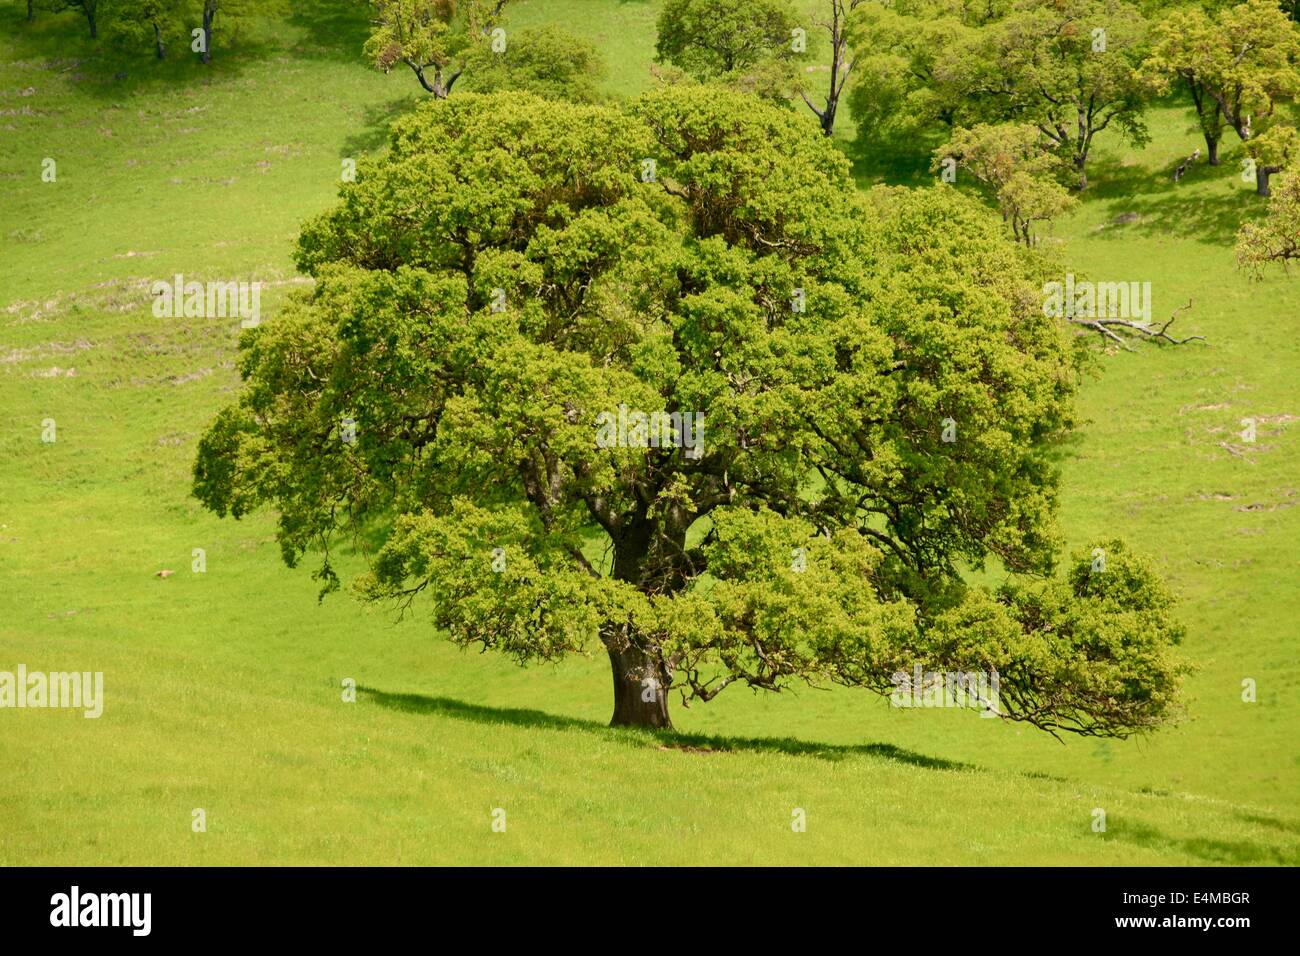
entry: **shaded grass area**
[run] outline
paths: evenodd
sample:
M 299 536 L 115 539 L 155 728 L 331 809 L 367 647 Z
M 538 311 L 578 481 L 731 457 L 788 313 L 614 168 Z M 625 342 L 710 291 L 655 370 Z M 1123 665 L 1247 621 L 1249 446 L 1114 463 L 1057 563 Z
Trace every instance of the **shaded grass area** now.
M 903 750 L 890 744 L 835 745 L 784 738 L 729 738 L 720 736 L 611 727 L 599 722 L 555 715 L 538 710 L 488 707 L 455 699 L 417 694 L 396 694 L 359 686 L 380 706 L 411 713 L 429 714 L 488 724 L 506 723 L 518 727 L 576 730 L 641 746 L 651 739 L 662 748 L 701 753 L 777 753 L 831 760 L 863 755 L 878 756 L 908 764 L 936 769 L 970 769 L 964 765 Z

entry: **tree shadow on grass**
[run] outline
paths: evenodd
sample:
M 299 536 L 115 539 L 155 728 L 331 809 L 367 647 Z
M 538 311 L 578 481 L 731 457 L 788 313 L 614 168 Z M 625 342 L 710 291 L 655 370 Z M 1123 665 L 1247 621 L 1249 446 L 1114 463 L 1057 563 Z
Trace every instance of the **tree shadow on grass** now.
M 1202 195 L 1190 196 L 1186 199 L 1135 199 L 1127 202 L 1125 212 L 1137 214 L 1138 219 L 1122 225 L 1116 224 L 1101 231 L 1106 238 L 1123 239 L 1135 233 L 1146 236 L 1160 236 L 1199 241 L 1220 246 L 1229 252 L 1235 244 L 1236 236 L 1241 224 L 1256 215 L 1262 217 L 1264 210 L 1261 200 L 1243 191 L 1208 196 Z
M 1151 195 L 1165 197 L 1186 185 L 1186 181 L 1182 184 L 1176 185 L 1171 182 L 1172 168 L 1167 177 L 1163 171 L 1153 172 L 1151 168 L 1143 164 L 1122 162 L 1108 155 L 1101 155 L 1091 159 L 1088 165 L 1089 187 L 1082 193 L 1071 187 L 1071 194 L 1083 202 L 1106 202 L 1122 204 L 1136 197 Z
M 388 143 L 390 126 L 396 119 L 415 108 L 422 98 L 418 93 L 408 93 L 385 103 L 369 105 L 364 108 L 361 127 L 346 137 L 340 148 L 340 157 L 354 157 L 380 149 Z
M 1097 232 L 1106 238 L 1123 240 L 1135 234 L 1196 240 L 1231 247 L 1241 224 L 1248 219 L 1263 216 L 1263 200 L 1250 189 L 1230 189 L 1228 183 L 1236 173 L 1228 162 L 1215 168 L 1203 163 L 1191 168 L 1180 183 L 1175 184 L 1162 172 L 1154 176 L 1148 167 L 1099 162 L 1093 172 L 1095 185 L 1088 190 L 1084 201 L 1106 202 L 1112 215 Z
M 1243 840 L 1212 839 L 1200 837 L 1184 839 L 1170 837 L 1145 823 L 1121 819 L 1111 819 L 1102 838 L 1106 840 L 1133 844 L 1148 849 L 1181 853 L 1209 864 L 1234 865 L 1300 865 L 1300 852 L 1294 847 L 1275 846 Z
M 931 168 L 934 150 L 944 143 L 945 137 L 932 133 L 922 135 L 901 137 L 896 141 L 884 141 L 877 139 L 856 139 L 850 142 L 836 140 L 836 145 L 840 147 L 852 164 L 851 173 L 859 188 L 867 189 L 874 185 L 921 187 L 935 185 L 939 177 Z
M 1278 830 L 1291 835 L 1300 836 L 1300 822 L 1282 820 L 1256 813 L 1244 812 L 1238 812 L 1234 815 L 1245 822 Z
M 25 9 L 16 4 L 0 8 L 0 31 L 15 60 L 33 72 L 28 73 L 32 86 L 43 87 L 47 79 L 64 75 L 79 93 L 102 102 L 122 102 L 137 94 L 155 92 L 160 88 L 191 89 L 240 77 L 249 66 L 279 51 L 267 36 L 241 31 L 228 43 L 214 46 L 211 64 L 204 65 L 190 49 L 189 39 L 171 44 L 164 60 L 157 60 L 151 43 L 127 44 L 103 25 L 98 39 L 89 39 L 84 16 L 69 11 L 57 14 L 39 10 L 35 22 L 25 21 Z
M 357 689 L 380 706 L 403 712 L 444 717 L 484 724 L 506 724 L 526 728 L 584 732 L 615 742 L 638 747 L 655 746 L 665 750 L 679 750 L 691 754 L 754 753 L 777 753 L 839 762 L 854 757 L 871 756 L 934 770 L 973 770 L 975 766 L 916 753 L 888 744 L 837 745 L 786 738 L 749 738 L 679 733 L 629 728 L 613 728 L 596 721 L 551 714 L 532 709 L 491 707 L 445 697 L 416 694 L 393 693 L 359 685 Z
M 294 4 L 287 21 L 303 33 L 303 41 L 294 46 L 293 53 L 304 56 L 360 64 L 364 63 L 363 47 L 371 32 L 370 5 L 352 0 L 311 0 L 311 2 Z

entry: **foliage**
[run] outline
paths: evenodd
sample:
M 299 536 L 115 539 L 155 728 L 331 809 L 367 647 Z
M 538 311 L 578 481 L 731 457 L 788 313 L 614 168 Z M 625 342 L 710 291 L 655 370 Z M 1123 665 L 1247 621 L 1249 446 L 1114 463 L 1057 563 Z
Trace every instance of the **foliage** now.
M 1269 200 L 1266 217 L 1262 223 L 1245 223 L 1239 231 L 1236 247 L 1237 262 L 1240 266 L 1260 275 L 1264 266 L 1270 263 L 1281 263 L 1285 265 L 1292 260 L 1300 259 L 1300 176 L 1293 171 L 1279 179 L 1278 187 Z
M 656 61 L 680 69 L 684 74 L 698 81 L 722 83 L 776 102 L 787 100 L 797 82 L 792 61 L 798 56 L 794 49 L 792 32 L 797 24 L 790 0 L 668 0 L 660 13 L 657 25 Z
M 1008 17 L 984 30 L 984 58 L 973 61 L 982 72 L 977 84 L 995 101 L 1002 102 L 1004 116 L 1036 125 L 1077 172 L 1079 188 L 1087 188 L 1086 165 L 1095 135 L 1111 127 L 1137 145 L 1143 145 L 1148 139 L 1142 116 L 1149 87 L 1140 70 L 1145 53 L 1144 40 L 1148 25 L 1133 5 L 1123 0 L 1057 0 L 1051 3 L 1023 0 Z
M 169 50 L 179 48 L 189 51 L 190 30 L 197 21 L 191 15 L 193 6 L 185 0 L 113 0 L 107 8 L 109 12 L 108 28 L 112 34 L 123 42 L 137 48 L 151 47 L 158 59 L 164 59 Z
M 944 615 L 934 628 L 939 658 L 972 662 L 969 669 L 997 671 L 1002 678 L 998 702 L 1005 715 L 1055 733 L 1065 731 L 1091 736 L 1123 736 L 1155 728 L 1167 714 L 1179 711 L 1178 688 L 1187 666 L 1172 656 L 1172 648 L 1182 641 L 1184 630 L 1172 617 L 1173 599 L 1148 561 L 1133 554 L 1120 540 L 1108 540 L 1074 554 L 1066 581 L 1011 581 L 992 596 L 974 590 L 961 605 Z M 1098 570 L 1097 554 L 1104 556 L 1104 569 Z
M 488 43 L 491 31 L 497 28 L 507 0 L 372 0 L 375 14 L 374 28 L 364 47 L 365 57 L 386 74 L 396 65 L 403 64 L 410 68 L 423 88 L 439 98 L 445 98 L 464 71 L 467 59 L 481 46 Z
M 659 14 L 656 59 L 678 66 L 697 79 L 715 79 L 741 72 L 765 60 L 787 58 L 791 55 L 791 31 L 797 24 L 789 0 L 667 0 Z
M 1010 225 L 1014 238 L 1028 245 L 1033 243 L 1032 224 L 1037 221 L 1051 220 L 1071 208 L 1076 202 L 1063 187 L 1052 178 L 1055 171 L 1053 157 L 1042 150 L 1042 133 L 1030 124 L 981 124 L 971 129 L 958 129 L 951 140 L 935 152 L 935 169 L 940 168 L 945 160 L 952 159 L 990 189 L 1004 220 Z
M 959 0 L 904 0 L 885 6 L 869 4 L 854 12 L 849 30 L 856 81 L 849 100 L 865 143 L 927 131 L 1007 123 L 1032 124 L 1042 133 L 1042 145 L 1074 169 L 1080 189 L 1087 186 L 1087 164 L 1095 136 L 1110 128 L 1140 146 L 1148 139 L 1142 117 L 1152 84 L 1141 70 L 1148 24 L 1134 5 L 1123 0 L 1010 0 L 988 3 Z
M 544 97 L 590 103 L 600 99 L 599 89 L 606 67 L 596 45 L 556 24 L 538 28 L 527 28 L 509 33 L 504 51 L 495 53 L 488 43 L 473 46 L 467 57 L 467 72 L 475 92 L 492 92 L 504 90 L 528 91 Z
M 1287 123 L 1271 123 L 1264 130 L 1247 141 L 1246 152 L 1255 165 L 1258 194 L 1265 196 L 1270 195 L 1269 181 L 1272 175 L 1293 167 L 1300 155 L 1300 138 L 1295 127 Z
M 1143 69 L 1165 91 L 1176 78 L 1190 92 L 1213 162 L 1217 162 L 1217 144 L 1224 126 L 1232 127 L 1241 139 L 1249 139 L 1251 123 L 1271 118 L 1279 102 L 1294 99 L 1300 90 L 1300 26 L 1288 19 L 1272 0 L 1251 0 L 1210 13 L 1195 7 L 1171 10 L 1156 26 L 1152 51 Z
M 970 78 L 964 68 L 976 54 L 977 26 L 953 14 L 950 4 L 907 2 L 887 6 L 868 3 L 850 22 L 849 42 L 857 54 L 848 102 L 863 142 L 880 142 L 896 136 L 910 136 L 938 123 L 950 128 L 975 122 L 980 114 L 976 102 L 964 94 Z

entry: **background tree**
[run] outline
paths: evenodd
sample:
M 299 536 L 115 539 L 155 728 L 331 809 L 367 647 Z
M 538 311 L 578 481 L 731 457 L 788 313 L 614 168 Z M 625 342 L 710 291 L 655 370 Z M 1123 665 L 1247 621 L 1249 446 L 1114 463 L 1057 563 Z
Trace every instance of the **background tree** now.
M 386 74 L 396 65 L 403 64 L 410 68 L 423 88 L 438 98 L 447 98 L 458 78 L 463 74 L 467 60 L 479 45 L 490 43 L 490 32 L 500 25 L 507 0 L 372 0 L 375 15 L 373 32 L 364 46 L 365 56 Z
M 1300 157 L 1300 139 L 1294 126 L 1286 123 L 1275 123 L 1246 142 L 1246 152 L 1254 164 L 1258 196 L 1271 196 L 1270 177 L 1292 167 Z
M 912 667 L 1005 673 L 1001 716 L 1051 730 L 1122 737 L 1171 718 L 1180 669 L 1169 650 L 1180 634 L 1160 580 L 1119 543 L 1106 543 L 1104 572 L 1085 553 L 1065 579 L 1052 576 L 1058 544 L 1052 447 L 1070 430 L 1077 373 L 1068 331 L 1039 307 L 1044 265 L 1007 238 L 988 210 L 950 190 L 856 192 L 844 157 L 787 111 L 718 87 L 687 85 L 647 93 L 630 112 L 497 93 L 424 104 L 394 127 L 387 153 L 364 161 L 335 208 L 305 224 L 296 259 L 317 281 L 278 316 L 243 334 L 240 367 L 246 386 L 201 437 L 193 491 L 209 509 L 237 517 L 266 504 L 279 511 L 278 539 L 289 564 L 318 549 L 326 588 L 337 583 L 329 548 L 339 535 L 367 533 L 384 541 L 358 588 L 363 597 L 427 609 L 452 640 L 539 661 L 602 646 L 612 664 L 615 724 L 669 727 L 667 690 L 707 701 L 732 684 L 776 690 L 795 682 L 836 682 L 889 695 L 894 674 Z M 699 451 L 598 441 L 599 415 L 619 408 L 707 415 Z M 957 568 L 994 558 L 1012 577 L 998 592 L 967 584 Z M 355 420 L 355 441 L 340 440 L 341 419 Z
M 55 13 L 70 10 L 75 10 L 79 12 L 86 18 L 89 29 L 89 34 L 92 39 L 98 38 L 98 24 L 99 0 L 51 0 L 50 10 Z M 32 20 L 30 4 L 27 18 Z
M 1087 162 L 1095 135 L 1112 126 L 1139 146 L 1148 139 L 1141 116 L 1150 87 L 1139 70 L 1145 55 L 1144 40 L 1148 25 L 1135 6 L 1122 0 L 1022 0 L 1011 15 L 984 31 L 989 52 L 984 61 L 990 71 L 987 85 L 1004 84 L 1006 117 L 1021 122 L 1032 122 L 1075 169 L 1079 190 L 1088 186 Z
M 855 59 L 849 44 L 852 14 L 868 0 L 829 0 L 829 17 L 814 21 L 815 25 L 822 27 L 829 33 L 831 58 L 829 69 L 828 88 L 823 107 L 818 108 L 803 90 L 799 91 L 804 101 L 817 117 L 824 135 L 832 136 L 839 102 L 854 67 Z
M 213 37 L 213 29 L 215 18 L 220 6 L 220 0 L 203 0 L 201 11 L 201 42 L 200 59 L 205 64 L 211 63 L 211 56 Z
M 1300 30 L 1272 0 L 1252 0 L 1235 6 L 1221 8 L 1212 16 L 1196 7 L 1172 10 L 1156 25 L 1154 46 L 1143 70 L 1156 79 L 1163 92 L 1175 78 L 1180 80 L 1191 96 L 1205 140 L 1210 164 L 1219 164 L 1218 149 L 1224 127 L 1231 127 L 1242 140 L 1249 139 L 1251 123 L 1271 118 L 1279 101 L 1294 99 L 1300 90 Z
M 763 61 L 793 57 L 791 32 L 797 23 L 789 0 L 667 0 L 660 13 L 657 24 L 656 61 L 674 64 L 698 80 L 716 80 L 734 78 Z
M 1053 177 L 1057 162 L 1042 149 L 1043 134 L 1034 126 L 1029 124 L 981 124 L 971 129 L 958 129 L 950 141 L 935 151 L 934 169 L 940 170 L 948 159 L 956 163 L 956 168 L 967 170 L 991 191 L 1000 212 L 1017 240 L 1027 245 L 1033 245 L 1032 226 L 1034 222 L 1050 220 L 1071 208 L 1076 202 Z
M 114 0 L 111 8 L 112 14 L 110 26 L 113 33 L 132 44 L 148 43 L 152 45 L 157 59 L 164 59 L 169 45 L 189 39 L 188 3 L 184 0 Z
M 916 17 L 909 15 L 906 7 L 869 4 L 851 21 L 848 40 L 852 49 L 859 51 L 854 63 L 853 82 L 846 97 L 858 129 L 858 140 L 864 143 L 885 142 L 916 134 L 935 124 L 955 125 L 961 103 L 944 96 L 936 76 L 936 69 L 968 32 L 960 22 L 944 16 Z
M 888 5 L 866 4 L 850 21 L 848 44 L 857 53 L 848 98 L 861 141 L 880 142 L 927 134 L 932 128 L 951 129 L 1004 118 L 1009 91 L 1004 78 L 996 76 L 983 39 L 989 28 L 1011 12 L 1011 0 L 899 0 Z
M 1269 200 L 1266 218 L 1262 223 L 1246 223 L 1239 230 L 1236 247 L 1238 266 L 1251 270 L 1258 276 L 1266 264 L 1281 263 L 1284 267 L 1292 260 L 1300 259 L 1300 175 L 1292 172 L 1279 178 L 1279 187 Z
M 225 35 L 233 36 L 242 24 L 256 16 L 269 14 L 281 10 L 281 0 L 202 0 L 198 13 L 202 42 L 199 59 L 205 64 L 211 63 L 216 33 L 216 19 L 220 15 Z
M 1212 166 L 1220 165 L 1219 146 L 1226 123 L 1218 99 L 1211 94 L 1207 85 L 1210 66 L 1210 52 L 1220 43 L 1215 26 L 1202 9 L 1194 8 L 1172 10 L 1155 26 L 1155 45 L 1143 69 L 1153 78 L 1157 93 L 1168 93 L 1173 78 L 1177 78 L 1190 95 L 1206 145 L 1207 162 Z
M 599 85 L 605 73 L 605 67 L 599 51 L 593 43 L 556 25 L 511 31 L 502 52 L 493 51 L 490 44 L 476 44 L 467 55 L 466 69 L 474 91 L 525 90 L 550 98 L 590 103 L 600 99 Z

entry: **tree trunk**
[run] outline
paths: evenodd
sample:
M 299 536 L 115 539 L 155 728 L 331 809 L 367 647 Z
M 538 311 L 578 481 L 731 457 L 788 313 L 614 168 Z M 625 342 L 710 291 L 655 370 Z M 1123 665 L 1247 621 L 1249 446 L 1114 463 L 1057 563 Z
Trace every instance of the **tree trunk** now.
M 1189 76 L 1183 74 L 1193 100 L 1198 118 L 1206 144 L 1208 163 L 1212 166 L 1219 166 L 1218 147 L 1223 128 L 1222 109 L 1217 101 L 1208 100 L 1205 90 Z M 1213 110 L 1207 117 L 1207 110 L 1212 102 Z
M 1079 182 L 1078 189 L 1082 192 L 1088 188 L 1088 179 L 1086 171 L 1086 155 L 1080 154 L 1075 157 L 1074 163 L 1079 175 Z
M 1207 133 L 1205 137 L 1206 142 L 1208 162 L 1210 166 L 1216 166 L 1220 165 L 1220 160 L 1218 152 L 1219 140 L 1217 137 L 1213 138 Z
M 1270 177 L 1273 173 L 1280 171 L 1281 167 L 1272 166 L 1268 167 L 1256 165 L 1256 194 L 1262 197 L 1271 197 Z
M 202 26 L 204 38 L 204 48 L 200 58 L 204 64 L 209 64 L 211 59 L 212 41 L 212 28 L 215 12 L 216 11 L 205 6 L 203 17 Z
M 154 26 L 156 49 L 156 55 L 158 60 L 163 60 L 165 57 L 165 46 L 161 34 L 159 25 L 155 22 Z
M 835 16 L 834 25 L 832 29 L 832 56 L 830 82 L 825 109 L 821 113 L 819 118 L 823 136 L 832 137 L 840 89 L 839 76 L 844 47 L 841 37 L 838 16 L 838 4 L 834 5 Z
M 90 37 L 92 39 L 97 39 L 97 28 L 95 16 L 92 12 L 87 11 L 87 17 L 89 25 Z
M 833 133 L 838 101 L 847 79 L 847 72 L 852 66 L 852 62 L 844 63 L 848 49 L 845 28 L 848 15 L 860 0 L 852 0 L 847 11 L 845 9 L 845 0 L 832 0 L 831 5 L 832 18 L 830 23 L 821 24 L 827 27 L 831 35 L 831 61 L 828 93 L 824 110 L 818 110 L 804 94 L 804 100 L 817 116 L 824 136 L 831 137 Z
M 26 18 L 28 22 L 32 22 L 34 19 L 34 0 L 27 0 L 27 14 Z
M 614 708 L 610 726 L 631 726 L 671 729 L 667 698 L 673 675 L 665 666 L 657 648 L 638 638 L 626 622 L 620 626 L 609 624 L 600 635 L 610 657 L 614 691 Z M 684 541 L 684 528 L 662 528 L 642 512 L 637 518 L 628 520 L 616 533 L 612 573 L 614 578 L 642 589 L 648 578 L 655 577 L 655 541 L 659 537 L 680 546 Z M 670 508 L 669 516 L 676 513 Z
M 667 688 L 670 683 L 656 659 L 633 644 L 620 649 L 609 648 L 608 652 L 612 669 L 614 696 L 614 710 L 609 726 L 633 726 L 666 729 L 672 728 L 667 705 Z
M 424 68 L 417 63 L 407 60 L 407 64 L 412 69 L 421 85 L 425 90 L 439 99 L 445 99 L 449 95 L 451 83 L 459 76 L 459 72 L 451 77 L 451 81 L 444 81 L 441 67 L 435 69 L 434 77 L 432 84 L 427 77 Z
M 820 116 L 820 123 L 824 136 L 831 137 L 833 133 L 838 97 L 837 95 L 828 101 L 825 111 Z

